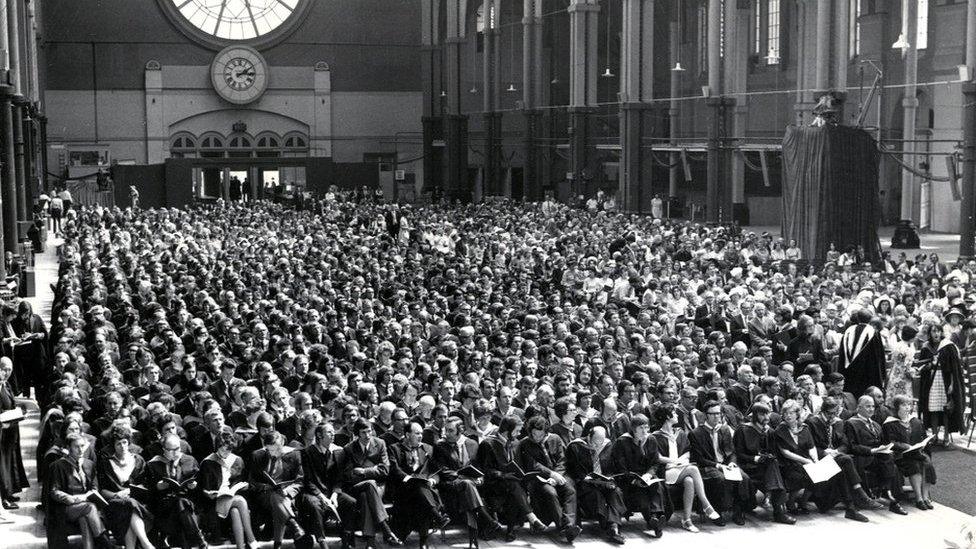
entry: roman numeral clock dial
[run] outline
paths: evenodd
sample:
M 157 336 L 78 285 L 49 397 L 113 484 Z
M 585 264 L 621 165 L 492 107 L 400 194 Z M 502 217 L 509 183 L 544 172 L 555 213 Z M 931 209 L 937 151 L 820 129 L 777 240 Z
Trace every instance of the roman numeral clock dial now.
M 212 64 L 211 70 L 212 82 L 217 93 L 224 99 L 229 102 L 240 105 L 250 103 L 258 99 L 266 90 L 268 82 L 268 67 L 262 56 L 252 48 L 244 46 L 231 46 L 217 54 Z

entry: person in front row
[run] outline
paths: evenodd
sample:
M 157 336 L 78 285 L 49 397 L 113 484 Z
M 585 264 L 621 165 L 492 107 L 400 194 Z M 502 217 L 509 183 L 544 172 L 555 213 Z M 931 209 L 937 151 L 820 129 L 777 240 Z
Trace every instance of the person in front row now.
M 482 484 L 484 478 L 458 474 L 471 465 L 478 451 L 478 443 L 463 434 L 464 426 L 463 419 L 453 415 L 444 423 L 444 437 L 434 444 L 433 456 L 436 468 L 440 470 L 439 492 L 445 504 L 445 508 L 463 517 L 468 528 L 470 547 L 477 547 L 479 526 L 484 537 L 490 540 L 503 526 L 489 514 L 477 487 Z
M 398 548 L 402 543 L 389 526 L 389 517 L 382 500 L 382 485 L 389 473 L 390 462 L 385 442 L 374 435 L 370 421 L 360 416 L 351 425 L 352 436 L 356 437 L 343 447 L 343 464 L 341 478 L 342 491 L 356 498 L 361 520 L 360 528 L 367 541 L 367 547 L 374 547 L 376 533 L 381 530 L 385 543 Z
M 505 539 L 510 542 L 516 538 L 516 529 L 528 519 L 533 533 L 540 533 L 546 529 L 529 504 L 528 496 L 518 475 L 507 470 L 515 458 L 515 449 L 524 422 L 516 416 L 509 416 L 502 419 L 495 434 L 486 438 L 479 443 L 475 464 L 485 475 L 484 492 L 492 507 L 500 510 L 500 519 L 507 527 Z
M 200 530 L 195 507 L 190 494 L 197 489 L 198 462 L 191 456 L 183 453 L 180 438 L 175 434 L 165 434 L 161 441 L 162 455 L 153 457 L 147 464 L 146 482 L 151 494 L 151 500 L 155 505 L 150 507 L 156 519 L 156 529 L 169 540 L 185 548 L 196 546 L 203 548 L 208 547 Z
M 572 543 L 580 532 L 580 528 L 576 523 L 576 511 L 577 503 L 576 492 L 571 482 L 564 474 L 564 453 L 565 445 L 558 434 L 548 433 L 546 420 L 540 416 L 533 416 L 526 423 L 527 437 L 523 438 L 516 450 L 516 461 L 526 473 L 537 473 L 536 477 L 528 481 L 527 489 L 530 497 L 530 504 L 541 522 L 546 524 L 555 523 L 567 543 Z
M 844 421 L 840 419 L 844 411 L 840 399 L 826 396 L 819 414 L 808 416 L 804 421 L 810 430 L 820 459 L 830 455 L 842 471 L 842 479 L 826 490 L 818 490 L 818 504 L 821 509 L 829 509 L 839 501 L 844 504 L 846 511 L 846 518 L 861 522 L 868 522 L 867 517 L 860 513 L 858 509 L 880 509 L 884 506 L 870 498 L 863 488 L 861 477 L 848 450 L 849 445 L 844 431 Z
M 89 501 L 90 495 L 98 491 L 95 463 L 83 457 L 87 449 L 88 441 L 79 434 L 69 434 L 66 438 L 68 455 L 53 463 L 50 472 L 50 492 L 51 511 L 62 522 L 77 523 L 81 530 L 84 548 L 114 549 L 115 545 L 103 523 L 95 503 Z M 51 547 L 62 546 L 67 547 L 66 536 L 61 528 L 53 526 L 47 529 Z
M 613 482 L 594 476 L 594 474 L 606 476 L 609 471 L 609 442 L 606 437 L 606 430 L 603 426 L 588 424 L 583 431 L 583 437 L 572 441 L 566 449 L 566 473 L 574 482 L 578 496 L 579 508 L 588 516 L 598 518 L 601 526 L 606 532 L 608 541 L 621 546 L 625 542 L 619 531 L 619 524 L 626 510 L 622 492 Z
M 236 549 L 254 549 L 258 546 L 252 528 L 249 504 L 242 494 L 238 493 L 231 495 L 218 495 L 222 491 L 227 491 L 240 482 L 244 481 L 244 466 L 243 459 L 234 453 L 240 442 L 239 435 L 222 429 L 216 437 L 214 452 L 205 457 L 200 464 L 199 481 L 202 498 L 201 510 L 212 533 L 221 530 L 221 522 L 229 518 Z
M 890 502 L 889 511 L 901 515 L 907 514 L 893 495 L 901 489 L 892 452 L 883 442 L 883 433 L 880 425 L 872 419 L 875 409 L 875 402 L 872 396 L 864 395 L 859 398 L 857 414 L 848 419 L 845 425 L 845 432 L 855 464 L 862 479 L 870 472 L 878 481 L 878 487 Z
M 341 471 L 342 449 L 334 443 L 335 429 L 331 422 L 322 422 L 313 427 L 315 443 L 307 446 L 300 451 L 303 471 L 303 488 L 296 502 L 296 507 L 300 522 L 319 549 L 327 549 L 325 538 L 326 523 L 333 517 L 340 520 L 342 548 L 351 546 L 357 517 L 356 500 L 338 488 L 339 477 Z
M 678 428 L 681 420 L 677 409 L 671 405 L 657 407 L 654 412 L 654 419 L 661 427 L 652 435 L 656 443 L 659 456 L 658 476 L 663 476 L 668 487 L 678 487 L 682 494 L 683 508 L 682 528 L 695 534 L 700 531 L 694 524 L 691 517 L 696 496 L 705 515 L 715 525 L 721 527 L 725 525 L 724 520 L 711 504 L 706 493 L 703 479 L 697 466 L 689 462 L 689 445 L 687 433 L 684 429 Z
M 774 512 L 773 516 L 774 522 L 791 525 L 796 523 L 796 519 L 787 513 L 785 505 L 787 496 L 780 464 L 769 444 L 770 434 L 769 422 L 771 411 L 764 403 L 756 403 L 749 408 L 746 420 L 739 425 L 734 434 L 733 440 L 738 464 L 757 483 L 759 488 L 768 496 Z
M 262 437 L 264 447 L 254 452 L 249 473 L 249 481 L 260 507 L 271 514 L 273 529 L 273 544 L 276 549 L 282 545 L 286 529 L 290 529 L 295 541 L 305 537 L 306 533 L 296 520 L 295 505 L 294 501 L 299 491 L 302 478 L 302 471 L 299 453 L 284 445 L 284 436 L 276 431 Z
M 913 415 L 913 404 L 910 397 L 903 395 L 895 395 L 892 405 L 895 416 L 889 417 L 882 426 L 884 442 L 893 444 L 896 466 L 902 475 L 908 478 L 916 498 L 916 507 L 921 510 L 934 510 L 930 498 L 930 486 L 936 482 L 936 475 L 931 456 L 926 447 L 905 451 L 910 447 L 923 441 L 926 437 L 926 430 L 921 420 Z
M 754 493 L 751 487 L 751 480 L 746 472 L 740 468 L 741 481 L 727 480 L 721 467 L 737 467 L 732 431 L 730 427 L 722 422 L 722 407 L 719 401 L 711 400 L 704 405 L 706 423 L 693 430 L 689 435 L 690 455 L 691 461 L 699 467 L 709 498 L 719 504 L 719 512 L 731 512 L 731 519 L 738 525 L 744 525 L 744 513 L 755 507 Z
M 390 474 L 387 484 L 387 492 L 393 504 L 391 527 L 398 538 L 403 539 L 413 531 L 418 531 L 420 549 L 425 549 L 429 546 L 427 541 L 431 529 L 445 527 L 451 519 L 445 514 L 441 500 L 436 490 L 437 478 L 433 457 L 433 447 L 422 442 L 423 426 L 416 422 L 410 422 L 407 426 L 403 439 L 389 449 L 390 465 Z
M 138 544 L 144 549 L 155 549 L 147 534 L 147 523 L 151 523 L 152 517 L 145 505 L 132 496 L 130 487 L 138 482 L 143 476 L 145 469 L 145 459 L 131 451 L 132 441 L 132 431 L 124 426 L 114 426 L 108 431 L 107 442 L 112 446 L 99 455 L 97 468 L 100 493 L 109 504 L 106 510 L 106 522 L 117 540 L 121 540 L 127 549 L 134 549 Z
M 660 462 L 656 441 L 650 437 L 649 421 L 644 414 L 635 414 L 630 419 L 629 432 L 622 435 L 613 442 L 611 450 L 611 469 L 614 474 L 629 473 L 639 476 L 649 473 L 653 479 L 655 470 Z M 665 497 L 662 482 L 646 485 L 643 480 L 630 477 L 617 479 L 617 484 L 621 489 L 628 511 L 641 513 L 649 530 L 653 530 L 656 537 L 661 537 L 665 516 Z

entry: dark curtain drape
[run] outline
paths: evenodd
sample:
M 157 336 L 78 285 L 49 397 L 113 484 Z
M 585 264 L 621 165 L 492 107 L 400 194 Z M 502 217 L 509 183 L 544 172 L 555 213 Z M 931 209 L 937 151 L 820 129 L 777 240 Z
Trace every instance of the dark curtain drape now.
M 840 252 L 851 246 L 863 246 L 866 260 L 874 262 L 880 259 L 880 245 L 877 234 L 880 211 L 878 192 L 879 155 L 873 138 L 863 130 L 842 126 L 809 127 L 805 126 L 792 126 L 787 128 L 783 143 L 783 203 L 784 217 L 782 230 L 783 238 L 795 240 L 802 251 L 804 259 L 823 260 L 832 242 Z

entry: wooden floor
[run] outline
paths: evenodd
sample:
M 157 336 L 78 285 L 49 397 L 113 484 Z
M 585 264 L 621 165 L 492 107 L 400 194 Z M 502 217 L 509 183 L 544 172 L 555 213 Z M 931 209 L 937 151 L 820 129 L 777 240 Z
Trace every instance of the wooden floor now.
M 872 522 L 865 524 L 845 520 L 840 509 L 826 516 L 817 514 L 804 517 L 793 527 L 769 523 L 765 509 L 750 517 L 745 527 L 732 525 L 720 528 L 698 524 L 702 531 L 696 534 L 683 531 L 675 516 L 661 539 L 654 539 L 640 530 L 644 522 L 638 520 L 632 521 L 621 528 L 627 547 L 637 547 L 647 543 L 657 548 L 694 549 L 770 549 L 818 549 L 854 547 L 855 542 L 864 549 L 872 547 L 891 549 L 910 547 L 914 549 L 940 549 L 948 546 L 943 539 L 957 537 L 963 525 L 974 519 L 963 513 L 936 503 L 936 510 L 923 512 L 908 506 L 908 517 L 900 517 L 884 511 L 866 513 Z M 39 488 L 36 482 L 35 450 L 38 436 L 38 410 L 33 401 L 25 401 L 30 413 L 21 425 L 22 448 L 25 465 L 33 486 L 22 494 L 21 509 L 8 512 L 14 522 L 10 524 L 0 524 L 0 548 L 39 549 L 48 547 L 40 513 L 35 509 L 38 499 Z M 50 286 L 57 278 L 57 265 L 55 247 L 59 242 L 51 240 L 43 254 L 37 254 L 36 265 L 38 296 L 32 299 L 36 312 L 49 322 L 53 293 Z M 513 543 L 495 542 L 481 542 L 482 547 L 492 548 L 507 547 L 548 549 L 568 546 L 563 541 L 545 536 L 530 536 L 527 532 Z M 580 549 L 609 546 L 592 526 L 588 525 L 573 546 Z M 435 534 L 430 540 L 433 546 L 463 548 L 467 546 L 466 538 L 459 530 L 449 530 L 446 540 Z M 967 452 L 972 467 L 976 467 L 976 454 Z M 407 548 L 417 543 L 413 536 L 406 543 Z M 338 539 L 329 540 L 330 547 L 338 547 Z M 73 546 L 80 547 L 79 537 L 73 537 Z M 953 482 L 946 474 L 939 482 Z M 272 547 L 270 541 L 261 547 Z

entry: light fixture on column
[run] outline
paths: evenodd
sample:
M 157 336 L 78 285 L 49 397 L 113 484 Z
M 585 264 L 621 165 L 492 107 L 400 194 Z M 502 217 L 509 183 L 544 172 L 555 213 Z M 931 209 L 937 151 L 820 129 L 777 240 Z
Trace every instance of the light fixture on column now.
M 550 82 L 551 85 L 556 85 L 560 84 L 560 80 L 559 80 L 558 76 L 554 76 Z
M 670 70 L 673 72 L 683 72 L 686 70 L 681 66 L 680 62 L 676 62 L 675 66 Z
M 606 68 L 601 77 L 606 78 L 612 78 L 615 76 L 610 67 L 610 6 L 608 2 L 606 13 L 606 54 L 605 52 L 606 60 Z
M 473 85 L 471 89 L 469 91 L 470 94 L 477 94 L 478 92 L 478 91 L 477 87 Z
M 907 50 L 910 46 L 903 32 L 899 36 L 897 41 L 893 45 L 892 43 L 892 48 L 895 49 Z
M 445 98 L 447 97 L 447 92 L 444 90 L 442 90 L 440 94 L 440 97 Z

